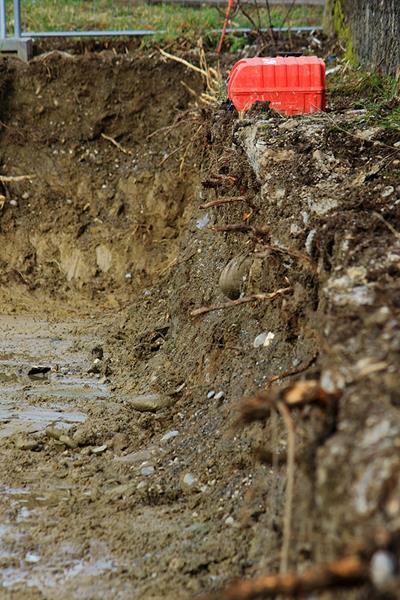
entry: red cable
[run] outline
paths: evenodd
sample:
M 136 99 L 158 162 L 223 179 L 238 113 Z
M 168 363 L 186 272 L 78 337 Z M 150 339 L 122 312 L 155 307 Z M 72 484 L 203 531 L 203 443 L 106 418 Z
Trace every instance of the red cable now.
M 220 38 L 218 45 L 216 50 L 217 54 L 220 54 L 224 40 L 228 24 L 231 11 L 234 5 L 234 0 L 228 0 L 228 4 L 227 6 L 225 18 Z

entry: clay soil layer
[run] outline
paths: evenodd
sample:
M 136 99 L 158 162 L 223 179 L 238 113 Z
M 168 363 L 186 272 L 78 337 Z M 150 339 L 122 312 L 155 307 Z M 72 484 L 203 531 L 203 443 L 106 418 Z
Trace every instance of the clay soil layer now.
M 377 527 L 394 531 L 400 517 L 399 275 L 400 271 L 399 212 L 400 188 L 398 136 L 382 128 L 348 128 L 361 115 L 350 107 L 324 114 L 287 119 L 255 111 L 242 120 L 222 107 L 199 109 L 196 100 L 204 84 L 195 72 L 154 52 L 71 54 L 60 51 L 41 54 L 26 65 L 10 59 L 0 63 L 0 305 L 0 596 L 11 600 L 132 599 L 179 599 L 218 590 L 234 577 L 251 577 L 278 572 L 288 540 L 287 568 L 296 572 L 320 562 L 339 558 Z M 285 398 L 284 384 L 312 380 L 326 402 L 307 402 L 290 413 L 295 430 L 295 454 L 291 524 L 288 532 L 287 427 L 275 401 Z M 259 422 L 242 424 L 243 401 L 268 388 L 271 395 Z M 377 593 L 366 575 L 363 585 L 328 593 L 324 597 L 375 598 Z M 217 309 L 193 316 L 198 307 Z M 271 378 L 285 377 L 269 388 Z

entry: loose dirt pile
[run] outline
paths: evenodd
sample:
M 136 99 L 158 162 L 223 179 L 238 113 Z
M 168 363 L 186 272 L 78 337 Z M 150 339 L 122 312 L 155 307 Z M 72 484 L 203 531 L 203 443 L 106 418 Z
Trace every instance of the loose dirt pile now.
M 400 434 L 397 373 L 399 346 L 398 306 L 399 238 L 397 228 L 400 185 L 395 134 L 383 129 L 348 131 L 348 125 L 361 115 L 352 109 L 286 120 L 268 113 L 240 120 L 223 108 L 201 112 L 194 107 L 192 90 L 199 91 L 202 84 L 191 71 L 153 55 L 124 56 L 109 54 L 70 57 L 58 53 L 39 57 L 27 66 L 4 62 L 2 73 L 2 133 L 0 151 L 2 173 L 8 176 L 30 175 L 29 179 L 4 183 L 1 228 L 1 300 L 5 312 L 17 312 L 24 321 L 8 321 L 4 327 L 14 341 L 2 349 L 2 368 L 9 378 L 1 393 L 13 408 L 3 420 L 26 419 L 25 404 L 58 412 L 58 417 L 16 432 L 3 440 L 1 558 L 4 594 L 11 598 L 182 598 L 219 588 L 233 576 L 249 577 L 279 570 L 282 551 L 289 539 L 288 567 L 298 570 L 342 555 L 355 538 L 364 538 L 375 525 L 395 530 L 400 515 L 397 447 Z M 243 428 L 239 418 L 242 401 L 267 388 L 275 376 L 309 381 L 328 402 L 305 402 L 289 415 L 296 428 L 293 508 L 288 528 L 287 423 L 270 399 L 261 399 L 260 421 Z M 45 382 L 26 378 L 33 360 L 53 367 Z M 371 584 L 367 583 L 342 597 L 376 597 Z M 62 410 L 85 415 L 84 424 L 59 416 Z M 36 324 L 27 313 L 48 318 Z

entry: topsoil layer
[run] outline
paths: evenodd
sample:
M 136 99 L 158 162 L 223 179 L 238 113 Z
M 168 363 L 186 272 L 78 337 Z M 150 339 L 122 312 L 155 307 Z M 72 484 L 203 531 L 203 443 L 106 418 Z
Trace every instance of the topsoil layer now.
M 68 406 L 87 416 L 84 425 L 71 421 L 67 435 L 52 425 L 12 433 L 2 440 L 1 509 L 5 531 L 0 545 L 4 598 L 182 598 L 221 587 L 230 578 L 278 572 L 282 558 L 293 571 L 344 555 L 355 540 L 363 542 L 378 525 L 392 532 L 400 521 L 399 390 L 397 373 L 400 348 L 399 162 L 394 133 L 380 129 L 348 132 L 347 124 L 361 115 L 350 109 L 288 120 L 255 112 L 243 120 L 221 108 L 199 110 L 194 99 L 203 86 L 194 71 L 156 56 L 103 54 L 74 56 L 56 52 L 36 57 L 28 66 L 11 61 L 1 63 L 0 167 L 3 175 L 30 177 L 3 182 L 0 261 L 2 311 L 20 316 L 2 325 L 6 341 L 1 363 L 21 386 L 12 391 L 14 403 L 50 409 L 54 385 L 69 371 L 87 387 L 69 396 Z M 290 414 L 295 428 L 294 488 L 289 531 L 287 517 L 287 422 L 275 408 L 286 394 L 278 382 L 255 416 L 261 421 L 242 427 L 239 407 L 281 375 L 282 387 L 299 379 L 315 381 L 320 402 L 305 402 Z M 365 576 L 364 583 L 323 597 L 374 598 L 379 594 Z M 52 366 L 48 387 L 25 376 L 32 357 Z M 225 306 L 197 316 L 191 314 L 197 307 Z M 252 302 L 227 304 L 257 294 Z

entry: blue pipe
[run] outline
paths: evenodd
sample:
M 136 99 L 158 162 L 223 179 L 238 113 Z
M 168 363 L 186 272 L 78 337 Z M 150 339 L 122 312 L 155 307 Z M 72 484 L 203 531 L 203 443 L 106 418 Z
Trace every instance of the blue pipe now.
M 102 30 L 96 31 L 67 31 L 31 32 L 20 32 L 18 37 L 23 38 L 35 38 L 72 37 L 116 37 L 120 36 L 131 37 L 137 37 L 150 36 L 167 33 L 165 30 Z M 291 31 L 295 33 L 309 33 L 315 31 L 321 31 L 323 27 L 317 26 L 308 26 L 288 27 L 272 27 L 273 31 L 278 33 Z M 256 30 L 249 28 L 228 28 L 226 33 L 252 34 Z M 207 34 L 216 34 L 221 33 L 221 29 L 213 29 L 205 32 Z M 270 28 L 262 28 L 258 31 L 265 33 L 271 30 Z M 14 0 L 16 4 L 19 0 Z

